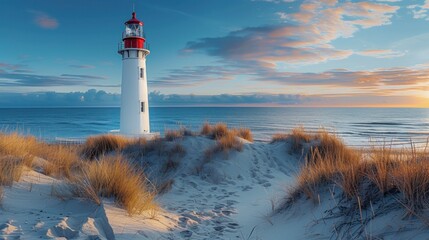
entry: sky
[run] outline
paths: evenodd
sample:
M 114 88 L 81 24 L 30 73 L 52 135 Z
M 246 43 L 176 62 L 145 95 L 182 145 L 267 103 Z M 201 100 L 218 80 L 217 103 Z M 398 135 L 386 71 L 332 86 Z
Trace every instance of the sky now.
M 144 30 L 151 53 L 147 58 L 147 72 L 151 106 L 275 106 L 318 107 L 429 107 L 429 0 L 382 0 L 360 1 L 319 0 L 151 0 L 0 0 L 0 107 L 51 106 L 119 106 L 122 65 L 121 57 L 117 52 L 125 22 L 130 18 L 134 7 L 138 18 L 144 22 Z

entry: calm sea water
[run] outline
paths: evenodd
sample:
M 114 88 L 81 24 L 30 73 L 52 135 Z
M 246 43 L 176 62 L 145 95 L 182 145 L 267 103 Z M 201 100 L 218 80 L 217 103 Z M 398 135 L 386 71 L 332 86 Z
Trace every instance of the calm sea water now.
M 176 129 L 183 125 L 194 130 L 200 129 L 201 125 L 206 121 L 213 123 L 224 122 L 233 127 L 246 127 L 252 130 L 256 139 L 261 140 L 269 140 L 274 133 L 288 132 L 293 128 L 301 125 L 310 130 L 316 130 L 323 127 L 330 131 L 335 132 L 349 144 L 356 145 L 367 145 L 369 140 L 396 144 L 409 143 L 411 138 L 414 142 L 424 142 L 429 135 L 429 109 L 412 109 L 372 108 L 250 108 L 228 107 L 163 107 L 150 109 L 151 117 L 151 131 L 163 133 L 165 129 Z M 90 135 L 107 133 L 112 130 L 119 129 L 119 108 L 20 108 L 18 109 L 0 109 L 0 128 L 2 132 L 18 131 L 25 134 L 31 134 L 45 140 L 52 140 L 56 138 L 77 138 L 86 137 Z

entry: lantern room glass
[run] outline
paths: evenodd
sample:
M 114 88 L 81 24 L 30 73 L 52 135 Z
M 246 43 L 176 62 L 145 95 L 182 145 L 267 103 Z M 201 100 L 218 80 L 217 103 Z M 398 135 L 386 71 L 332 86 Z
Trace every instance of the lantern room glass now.
M 123 36 L 124 34 L 124 38 L 127 37 L 142 37 L 143 39 L 143 26 L 138 24 L 126 24 L 125 30 Z

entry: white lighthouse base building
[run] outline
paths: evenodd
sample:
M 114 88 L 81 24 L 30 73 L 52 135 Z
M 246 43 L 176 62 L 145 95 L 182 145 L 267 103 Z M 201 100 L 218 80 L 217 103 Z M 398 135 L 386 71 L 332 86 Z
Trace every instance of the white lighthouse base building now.
M 122 74 L 121 97 L 120 128 L 120 133 L 126 135 L 141 135 L 150 133 L 149 116 L 148 94 L 146 72 L 146 57 L 149 53 L 149 51 L 145 49 L 128 49 L 123 51 L 123 63 Z

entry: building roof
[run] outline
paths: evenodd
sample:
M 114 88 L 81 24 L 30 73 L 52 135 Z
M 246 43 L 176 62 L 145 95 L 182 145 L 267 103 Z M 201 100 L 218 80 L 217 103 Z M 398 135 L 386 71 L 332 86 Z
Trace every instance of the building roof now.
M 126 25 L 131 24 L 135 24 L 144 25 L 142 24 L 144 23 L 136 18 L 136 14 L 134 11 L 132 14 L 132 18 L 126 22 L 125 23 Z

